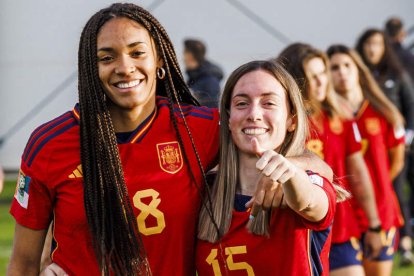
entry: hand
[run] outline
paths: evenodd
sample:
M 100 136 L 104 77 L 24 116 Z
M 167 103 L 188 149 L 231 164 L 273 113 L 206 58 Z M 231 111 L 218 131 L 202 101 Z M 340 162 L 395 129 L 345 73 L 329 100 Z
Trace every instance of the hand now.
M 364 238 L 364 257 L 370 260 L 372 260 L 379 256 L 380 253 L 382 248 L 383 248 L 383 244 L 382 244 L 380 232 L 376 233 L 378 232 L 367 231 Z
M 246 207 L 252 207 L 251 214 L 254 218 L 261 209 L 268 210 L 270 207 L 275 208 L 287 205 L 283 198 L 283 190 L 281 184 L 287 181 L 295 175 L 295 167 L 285 158 L 272 150 L 265 150 L 261 148 L 256 138 L 253 138 L 251 141 L 254 152 L 260 157 L 256 164 L 256 168 L 260 170 L 262 174 L 257 185 L 256 191 L 251 200 L 246 205 Z
M 38 275 L 41 276 L 68 276 L 68 275 L 61 267 L 54 263 L 53 263 L 49 265 Z

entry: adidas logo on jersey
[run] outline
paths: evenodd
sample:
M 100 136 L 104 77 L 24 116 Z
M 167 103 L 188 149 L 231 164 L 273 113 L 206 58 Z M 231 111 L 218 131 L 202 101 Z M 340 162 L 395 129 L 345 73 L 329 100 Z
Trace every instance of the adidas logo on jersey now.
M 80 165 L 78 165 L 76 169 L 69 175 L 68 174 L 68 178 L 72 179 L 77 178 L 81 178 L 83 177 L 82 166 Z

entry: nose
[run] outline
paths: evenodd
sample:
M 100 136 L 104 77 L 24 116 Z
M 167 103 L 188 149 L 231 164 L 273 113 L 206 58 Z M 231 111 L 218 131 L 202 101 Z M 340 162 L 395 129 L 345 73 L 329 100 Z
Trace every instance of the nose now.
M 322 83 L 321 77 L 317 76 L 316 75 L 315 80 L 317 87 L 320 87 Z
M 119 75 L 128 75 L 134 72 L 135 72 L 136 68 L 134 64 L 131 59 L 127 56 L 123 56 L 121 57 L 120 57 L 117 65 L 115 69 L 115 73 Z
M 262 110 L 258 104 L 251 104 L 250 108 L 249 109 L 248 118 L 247 116 L 248 121 L 252 121 L 253 122 L 262 120 L 263 116 Z

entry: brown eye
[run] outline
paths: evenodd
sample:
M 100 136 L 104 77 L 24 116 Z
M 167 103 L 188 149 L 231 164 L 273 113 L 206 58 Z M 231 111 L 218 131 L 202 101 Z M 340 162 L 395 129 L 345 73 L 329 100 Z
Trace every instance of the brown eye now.
M 109 62 L 113 60 L 113 57 L 111 56 L 105 56 L 101 57 L 98 57 L 98 62 L 108 63 Z

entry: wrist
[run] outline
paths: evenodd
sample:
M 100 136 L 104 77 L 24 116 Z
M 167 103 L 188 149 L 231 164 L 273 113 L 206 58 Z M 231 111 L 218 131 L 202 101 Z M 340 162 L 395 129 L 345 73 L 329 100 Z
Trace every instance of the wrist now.
M 377 224 L 379 225 L 372 227 L 371 225 L 368 229 L 368 232 L 372 232 L 377 233 L 381 232 L 382 228 L 382 225 L 381 224 Z

